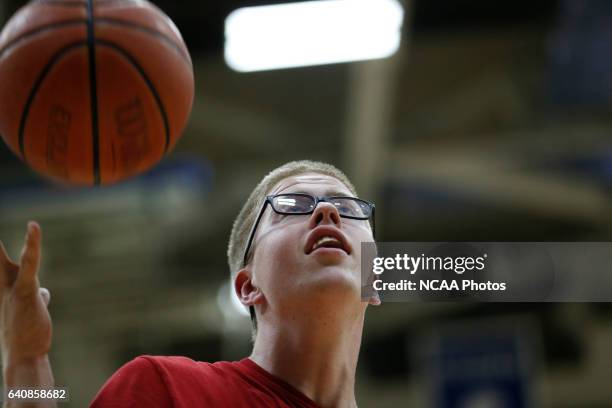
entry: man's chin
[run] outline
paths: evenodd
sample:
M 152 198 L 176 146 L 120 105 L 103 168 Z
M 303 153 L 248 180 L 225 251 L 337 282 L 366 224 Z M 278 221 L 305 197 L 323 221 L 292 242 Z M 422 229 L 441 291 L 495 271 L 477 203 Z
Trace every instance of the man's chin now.
M 359 298 L 361 288 L 357 278 L 358 276 L 353 270 L 343 263 L 327 265 L 320 264 L 308 273 L 304 275 L 300 283 L 300 289 L 306 292 L 311 296 L 354 296 Z

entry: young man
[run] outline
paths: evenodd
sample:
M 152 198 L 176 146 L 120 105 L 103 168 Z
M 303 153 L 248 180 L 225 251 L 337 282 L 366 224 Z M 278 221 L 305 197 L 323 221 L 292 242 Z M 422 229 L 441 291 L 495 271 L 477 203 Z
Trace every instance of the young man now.
M 119 369 L 106 383 L 92 402 L 93 407 L 355 407 L 354 380 L 366 308 L 368 304 L 379 304 L 377 297 L 363 303 L 361 296 L 360 243 L 373 240 L 374 205 L 356 198 L 355 189 L 345 175 L 332 166 L 318 162 L 302 161 L 288 163 L 267 175 L 252 193 L 234 223 L 229 243 L 228 256 L 236 294 L 242 303 L 250 309 L 255 331 L 253 352 L 249 357 L 237 362 L 202 363 L 181 357 L 139 357 Z M 40 255 L 40 229 L 31 223 L 20 267 L 12 263 L 1 249 L 4 294 L 2 341 L 6 386 L 50 386 L 53 382 L 47 355 L 50 345 L 51 327 L 45 305 L 49 295 L 44 290 L 39 297 L 36 271 Z

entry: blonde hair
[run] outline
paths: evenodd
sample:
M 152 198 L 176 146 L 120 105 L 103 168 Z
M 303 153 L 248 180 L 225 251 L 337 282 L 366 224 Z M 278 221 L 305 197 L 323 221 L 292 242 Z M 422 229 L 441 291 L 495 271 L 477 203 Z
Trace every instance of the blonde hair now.
M 248 238 L 252 229 L 261 206 L 273 187 L 281 181 L 289 177 L 306 173 L 315 173 L 330 176 L 335 178 L 341 182 L 356 196 L 356 191 L 353 185 L 344 173 L 332 165 L 326 163 L 306 160 L 289 162 L 273 170 L 263 178 L 261 182 L 257 185 L 250 195 L 234 222 L 230 236 L 227 253 L 229 266 L 232 279 L 243 266 L 243 257 Z M 254 331 L 256 330 L 256 321 L 254 309 L 250 308 Z

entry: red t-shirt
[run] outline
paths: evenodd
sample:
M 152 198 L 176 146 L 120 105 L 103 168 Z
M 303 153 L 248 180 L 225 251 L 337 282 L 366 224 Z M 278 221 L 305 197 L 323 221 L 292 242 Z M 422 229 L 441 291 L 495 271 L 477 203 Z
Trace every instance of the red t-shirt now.
M 289 384 L 269 373 L 248 358 L 235 362 L 221 362 L 211 363 L 199 362 L 183 357 L 140 356 L 129 362 L 112 375 L 95 397 L 89 408 L 159 408 L 163 407 L 184 408 L 215 407 L 249 408 L 254 407 L 302 408 L 318 408 L 317 404 Z

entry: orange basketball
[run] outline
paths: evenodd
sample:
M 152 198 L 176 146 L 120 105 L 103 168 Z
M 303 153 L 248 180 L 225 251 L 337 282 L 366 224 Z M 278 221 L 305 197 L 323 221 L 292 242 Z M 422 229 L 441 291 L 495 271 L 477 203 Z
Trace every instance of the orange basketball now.
M 90 185 L 109 184 L 138 174 L 154 166 L 173 148 L 183 131 L 192 106 L 194 89 L 193 69 L 189 53 L 176 26 L 160 9 L 144 0 L 33 0 L 14 15 L 0 34 L 0 134 L 13 151 L 37 172 L 71 184 Z

